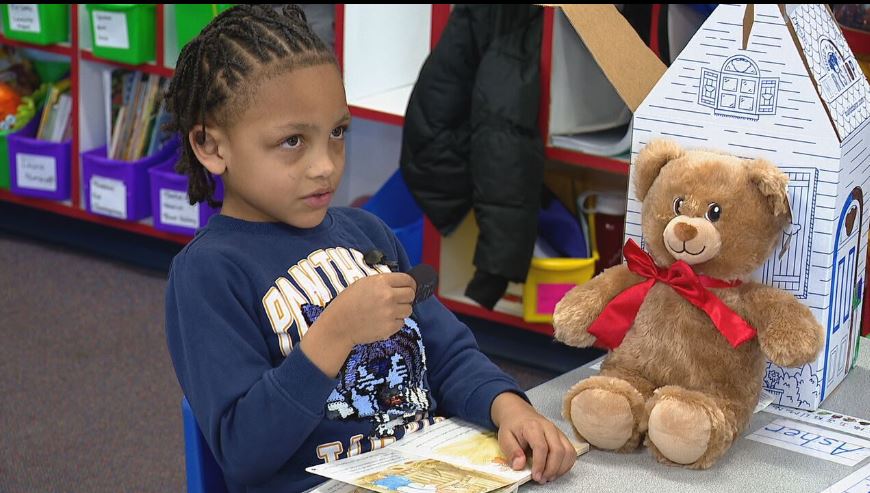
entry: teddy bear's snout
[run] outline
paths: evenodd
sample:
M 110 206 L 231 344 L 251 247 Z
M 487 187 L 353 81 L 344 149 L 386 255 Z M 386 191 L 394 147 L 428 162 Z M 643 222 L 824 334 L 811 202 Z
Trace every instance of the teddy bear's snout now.
M 683 260 L 691 265 L 696 265 L 714 258 L 719 253 L 721 246 L 721 237 L 717 229 L 706 219 L 681 215 L 672 219 L 666 227 L 663 236 L 664 242 L 669 253 L 677 260 Z

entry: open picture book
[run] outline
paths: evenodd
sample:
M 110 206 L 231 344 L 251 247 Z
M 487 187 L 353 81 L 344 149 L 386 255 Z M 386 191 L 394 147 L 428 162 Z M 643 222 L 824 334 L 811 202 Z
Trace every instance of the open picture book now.
M 391 492 L 416 493 L 479 493 L 516 491 L 517 487 L 531 479 L 531 464 L 521 471 L 514 471 L 502 453 L 495 433 L 455 418 L 450 418 L 408 435 L 387 447 L 357 456 L 307 468 L 308 472 L 334 479 L 310 492 L 314 493 Z M 579 456 L 589 450 L 589 444 L 572 442 Z

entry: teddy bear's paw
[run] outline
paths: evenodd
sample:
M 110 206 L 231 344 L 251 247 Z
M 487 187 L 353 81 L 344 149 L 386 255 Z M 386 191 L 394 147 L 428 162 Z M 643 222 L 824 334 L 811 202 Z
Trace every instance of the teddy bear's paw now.
M 730 446 L 734 436 L 733 428 L 726 420 L 724 414 L 712 398 L 699 392 L 690 391 L 674 386 L 659 388 L 647 404 L 649 410 L 647 437 L 646 444 L 660 462 L 681 465 L 694 469 L 705 469 L 710 467 Z
M 566 395 L 563 413 L 572 423 L 578 436 L 597 448 L 625 452 L 636 449 L 642 439 L 638 424 L 644 411 L 642 395 L 626 381 L 617 378 L 597 376 L 585 380 L 574 386 Z
M 578 291 L 579 286 L 568 293 L 557 305 L 554 311 L 553 318 L 554 335 L 557 340 L 567 345 L 575 347 L 591 347 L 597 339 L 586 331 L 601 312 L 603 304 L 598 295 L 590 291 Z
M 823 342 L 821 331 L 816 329 L 816 324 L 813 320 L 803 325 L 804 330 L 797 330 L 795 326 L 785 326 L 777 324 L 769 328 L 759 340 L 763 353 L 775 364 L 786 367 L 797 367 L 808 363 L 816 357 L 822 346 Z

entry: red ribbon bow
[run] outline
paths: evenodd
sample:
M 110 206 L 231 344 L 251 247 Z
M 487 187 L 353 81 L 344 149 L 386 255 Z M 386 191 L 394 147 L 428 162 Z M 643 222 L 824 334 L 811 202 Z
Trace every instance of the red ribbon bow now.
M 629 239 L 623 249 L 629 270 L 648 280 L 628 288 L 613 299 L 589 328 L 588 332 L 596 337 L 601 344 L 612 350 L 619 346 L 633 323 L 644 299 L 655 283 L 660 282 L 667 284 L 682 297 L 706 313 L 717 328 L 734 348 L 755 337 L 757 331 L 706 288 L 719 288 L 736 287 L 741 284 L 740 280 L 728 282 L 705 276 L 695 274 L 690 265 L 680 259 L 667 269 L 658 267 L 650 255 L 643 251 L 633 240 Z

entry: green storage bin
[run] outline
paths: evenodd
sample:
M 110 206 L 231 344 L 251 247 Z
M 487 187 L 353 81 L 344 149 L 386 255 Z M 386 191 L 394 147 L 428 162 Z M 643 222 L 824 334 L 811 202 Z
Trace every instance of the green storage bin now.
M 0 189 L 9 190 L 10 186 L 10 169 L 8 147 L 8 142 L 7 138 L 9 134 L 16 132 L 12 130 L 7 130 L 5 131 L 0 131 Z
M 236 4 L 175 4 L 175 20 L 178 51 L 180 52 L 186 44 L 199 34 L 206 25 L 220 13 Z
M 39 125 L 40 115 L 38 112 L 24 127 L 18 129 L 0 130 L 0 189 L 10 190 L 10 163 L 8 145 L 8 136 L 14 134 L 19 134 L 23 136 L 31 137 L 35 136 L 37 130 Z
M 69 4 L 2 4 L 2 18 L 4 34 L 7 38 L 41 45 L 49 45 L 69 41 Z
M 86 4 L 91 27 L 92 50 L 95 57 L 134 65 L 154 61 L 156 48 L 155 38 L 156 18 L 156 4 Z

